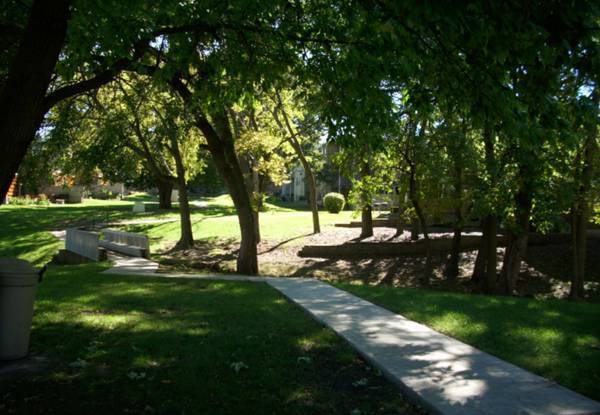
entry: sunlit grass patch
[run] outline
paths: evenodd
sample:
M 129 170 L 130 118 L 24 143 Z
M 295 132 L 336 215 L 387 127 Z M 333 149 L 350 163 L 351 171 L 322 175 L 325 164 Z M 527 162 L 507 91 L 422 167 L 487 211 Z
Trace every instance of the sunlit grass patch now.
M 414 412 L 392 386 L 379 377 L 336 335 L 316 322 L 266 284 L 258 283 L 139 277 L 99 274 L 108 264 L 90 264 L 78 266 L 51 266 L 44 281 L 39 285 L 30 349 L 34 355 L 46 357 L 51 363 L 47 370 L 30 377 L 0 378 L 4 411 L 35 413 L 50 409 L 57 413 L 121 412 L 184 413 L 301 413 L 317 408 L 319 413 L 347 414 L 356 408 L 363 413 L 396 413 L 398 408 L 408 408 L 409 414 Z M 357 394 L 352 384 L 366 378 L 376 388 L 371 392 Z
M 596 303 L 570 302 L 562 300 L 542 300 L 508 297 L 453 293 L 439 291 L 350 284 L 338 284 L 339 287 L 400 314 L 408 318 L 425 324 L 432 328 L 541 375 L 595 399 L 600 399 L 600 390 L 597 386 L 600 378 L 600 306 Z

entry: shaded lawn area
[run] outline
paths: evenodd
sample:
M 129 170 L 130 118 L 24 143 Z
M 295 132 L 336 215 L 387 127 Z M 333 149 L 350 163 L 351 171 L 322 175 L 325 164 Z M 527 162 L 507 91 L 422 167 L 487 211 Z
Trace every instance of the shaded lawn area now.
M 596 303 L 571 302 L 562 300 L 538 300 L 521 298 L 452 293 L 432 290 L 346 284 L 335 284 L 340 288 L 432 328 L 545 377 L 554 380 L 559 384 L 600 401 L 600 306 Z
M 39 288 L 31 342 L 32 354 L 48 357 L 48 368 L 33 375 L 13 375 L 0 379 L 3 406 L 0 412 L 31 413 L 224 413 L 337 413 L 341 414 L 360 413 L 417 413 L 392 386 L 331 331 L 318 324 L 266 284 L 103 275 L 98 274 L 106 264 L 51 267 Z

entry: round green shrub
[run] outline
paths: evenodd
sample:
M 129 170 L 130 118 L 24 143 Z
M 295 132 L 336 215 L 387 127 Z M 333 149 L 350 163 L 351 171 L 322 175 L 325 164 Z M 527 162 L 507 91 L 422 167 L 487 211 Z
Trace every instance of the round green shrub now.
M 332 192 L 327 194 L 323 197 L 323 204 L 326 210 L 331 213 L 339 213 L 344 207 L 346 202 L 343 195 L 339 193 Z

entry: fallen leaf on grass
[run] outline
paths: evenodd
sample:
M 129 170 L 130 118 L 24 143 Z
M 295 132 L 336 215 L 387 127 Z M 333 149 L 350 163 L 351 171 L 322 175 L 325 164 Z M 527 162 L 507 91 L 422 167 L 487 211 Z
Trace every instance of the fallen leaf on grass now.
M 135 372 L 133 371 L 128 373 L 128 378 L 132 380 L 138 380 L 143 379 L 146 377 L 146 373 L 144 372 Z
M 234 362 L 230 364 L 230 367 L 237 373 L 238 373 L 243 369 L 247 369 L 249 368 L 245 363 L 240 361 L 241 362 Z
M 353 382 L 352 383 L 353 386 L 356 387 L 366 386 L 368 383 L 368 379 L 366 378 L 362 378 L 358 380 Z
M 77 368 L 84 368 L 88 366 L 89 364 L 88 362 L 82 359 L 78 358 L 77 360 L 69 364 L 70 367 Z

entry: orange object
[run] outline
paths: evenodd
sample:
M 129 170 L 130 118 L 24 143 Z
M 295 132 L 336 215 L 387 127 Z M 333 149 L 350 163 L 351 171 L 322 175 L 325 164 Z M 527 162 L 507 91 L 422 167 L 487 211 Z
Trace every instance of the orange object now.
M 17 184 L 18 180 L 18 175 L 15 175 L 9 187 L 8 191 L 6 195 L 8 197 L 17 197 L 18 195 L 18 188 Z

